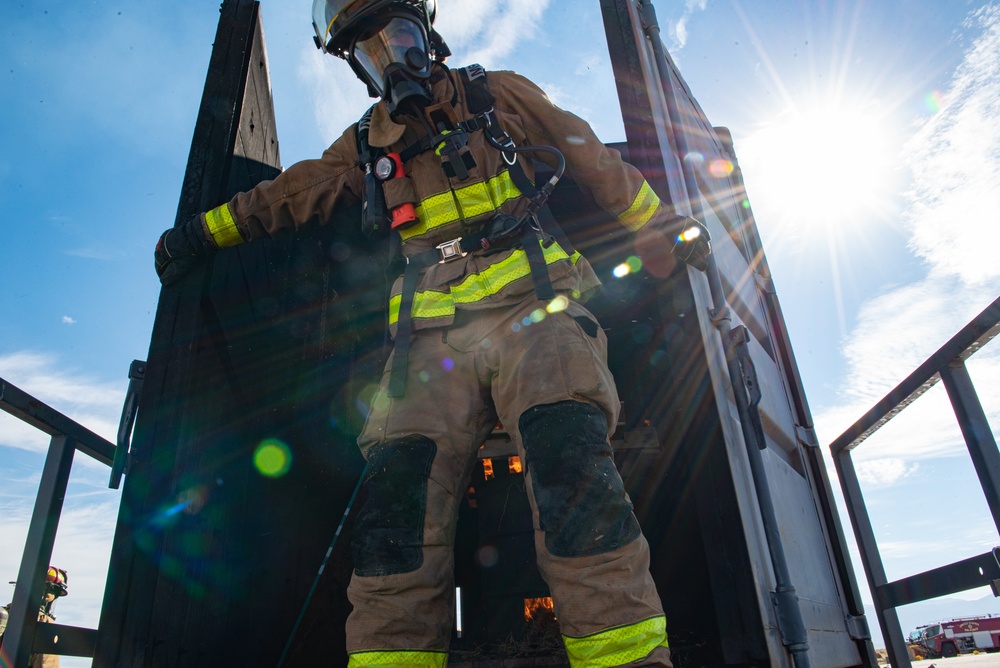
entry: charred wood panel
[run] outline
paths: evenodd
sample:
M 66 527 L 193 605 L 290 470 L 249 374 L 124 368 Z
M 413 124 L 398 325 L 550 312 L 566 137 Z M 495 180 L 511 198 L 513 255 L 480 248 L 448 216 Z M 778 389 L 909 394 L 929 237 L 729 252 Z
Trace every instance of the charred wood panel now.
M 165 666 L 276 665 L 362 468 L 353 440 L 365 415 L 354 402 L 370 373 L 359 373 L 357 363 L 380 354 L 381 342 L 363 343 L 357 331 L 382 317 L 359 284 L 372 279 L 371 260 L 355 232 L 357 213 L 348 211 L 328 225 L 222 252 L 160 297 L 114 545 L 94 666 Z M 182 222 L 281 172 L 278 146 L 258 4 L 245 0 L 224 0 L 176 219 Z M 284 665 L 338 664 L 344 657 L 343 623 L 349 608 L 345 592 L 351 568 L 348 539 L 338 543 Z M 266 476 L 254 456 L 262 445 L 287 458 L 288 468 Z

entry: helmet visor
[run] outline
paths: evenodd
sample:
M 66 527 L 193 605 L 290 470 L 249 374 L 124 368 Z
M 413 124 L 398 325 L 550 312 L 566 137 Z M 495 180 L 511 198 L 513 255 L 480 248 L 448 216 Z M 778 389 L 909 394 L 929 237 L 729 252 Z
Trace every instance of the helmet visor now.
M 332 29 L 334 21 L 343 14 L 345 10 L 357 0 L 314 0 L 312 9 L 313 23 L 316 33 L 325 50 L 329 50 Z M 362 1 L 361 5 L 366 4 Z
M 411 49 L 416 49 L 423 54 L 427 54 L 429 50 L 425 33 L 419 24 L 407 18 L 396 16 L 370 25 L 361 31 L 352 48 L 352 57 L 367 74 L 370 81 L 380 95 L 384 92 L 383 78 L 387 68 L 394 64 L 399 64 L 416 76 L 429 76 L 429 60 L 426 56 L 422 59 L 415 60 L 407 55 Z

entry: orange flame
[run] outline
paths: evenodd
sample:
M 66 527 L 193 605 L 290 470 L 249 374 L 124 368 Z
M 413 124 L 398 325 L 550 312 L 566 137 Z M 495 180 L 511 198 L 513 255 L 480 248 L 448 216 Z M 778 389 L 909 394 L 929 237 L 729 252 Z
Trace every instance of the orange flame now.
M 509 472 L 513 474 L 522 473 L 522 465 L 519 456 L 512 456 L 508 458 L 508 462 Z
M 483 458 L 483 463 L 484 477 L 486 481 L 494 477 L 493 463 L 491 458 Z
M 554 605 L 552 597 L 544 597 L 542 598 L 534 598 L 524 599 L 524 612 L 525 620 L 529 622 L 541 613 L 543 614 L 546 612 L 553 614 L 554 618 Z

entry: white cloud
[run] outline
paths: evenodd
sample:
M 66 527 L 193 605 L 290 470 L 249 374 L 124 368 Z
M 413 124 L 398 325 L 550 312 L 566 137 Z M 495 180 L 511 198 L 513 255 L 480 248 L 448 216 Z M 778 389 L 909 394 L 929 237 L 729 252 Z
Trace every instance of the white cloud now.
M 345 129 L 357 121 L 374 100 L 367 96 L 366 88 L 356 76 L 346 62 L 322 52 L 313 47 L 303 46 L 300 53 L 298 72 L 299 79 L 305 82 L 309 91 L 313 91 L 311 101 L 317 124 L 324 139 L 331 143 L 341 136 Z
M 668 29 L 673 39 L 673 48 L 680 49 L 686 45 L 688 34 L 687 25 L 689 20 L 696 11 L 704 11 L 707 6 L 707 0 L 686 0 L 685 5 L 684 12 L 681 18 Z
M 949 91 L 944 95 L 941 111 L 925 124 L 908 143 L 905 156 L 915 176 L 911 194 L 912 204 L 907 214 L 907 223 L 912 232 L 911 248 L 931 264 L 933 275 L 958 276 L 965 284 L 995 282 L 1000 276 L 1000 157 L 1000 6 L 987 6 L 976 13 L 973 21 L 982 31 L 958 68 Z
M 76 324 L 76 320 L 70 316 L 66 315 L 65 315 L 61 318 L 62 323 L 72 325 L 72 324 Z
M 900 458 L 882 458 L 861 462 L 857 466 L 857 474 L 861 482 L 876 485 L 891 485 L 917 472 L 919 464 L 909 464 Z
M 21 351 L 0 356 L 0 377 L 25 392 L 78 422 L 92 431 L 113 442 L 116 437 L 117 427 L 125 391 L 120 382 L 104 382 L 82 374 L 71 368 L 60 368 L 60 359 L 54 355 L 30 351 Z M 0 445 L 30 450 L 42 450 L 48 447 L 50 436 L 5 413 L 0 413 Z
M 497 3 L 486 0 L 443 0 L 440 4 L 435 27 L 454 53 L 456 62 L 466 63 L 478 63 L 489 69 L 501 67 L 503 59 L 517 48 L 520 42 L 531 40 L 535 35 L 550 0 L 513 0 L 503 3 Z
M 913 185 L 907 195 L 905 214 L 913 250 L 928 263 L 928 277 L 911 284 L 897 287 L 869 300 L 859 311 L 856 326 L 843 341 L 842 352 L 849 367 L 838 404 L 817 412 L 816 424 L 823 440 L 828 443 L 885 395 L 997 297 L 997 280 L 1000 276 L 1000 86 L 1000 7 L 990 6 L 974 14 L 974 24 L 981 29 L 954 76 L 939 113 L 925 122 L 907 144 L 906 154 L 912 167 Z M 943 456 L 968 456 L 953 412 L 940 385 L 926 394 L 853 453 L 857 461 L 866 463 L 865 475 L 878 484 L 890 484 L 913 472 L 904 462 Z M 995 342 L 969 360 L 969 368 L 992 425 L 1000 424 L 1000 398 L 991 389 L 1000 386 L 1000 352 Z

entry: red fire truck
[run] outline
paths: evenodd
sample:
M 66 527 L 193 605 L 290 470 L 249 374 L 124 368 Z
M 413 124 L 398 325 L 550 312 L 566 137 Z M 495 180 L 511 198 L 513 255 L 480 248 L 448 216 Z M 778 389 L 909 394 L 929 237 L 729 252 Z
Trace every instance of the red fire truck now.
M 918 652 L 929 658 L 952 657 L 977 650 L 989 652 L 1000 651 L 1000 615 L 989 615 L 980 617 L 959 618 L 922 626 L 910 634 L 910 642 Z

